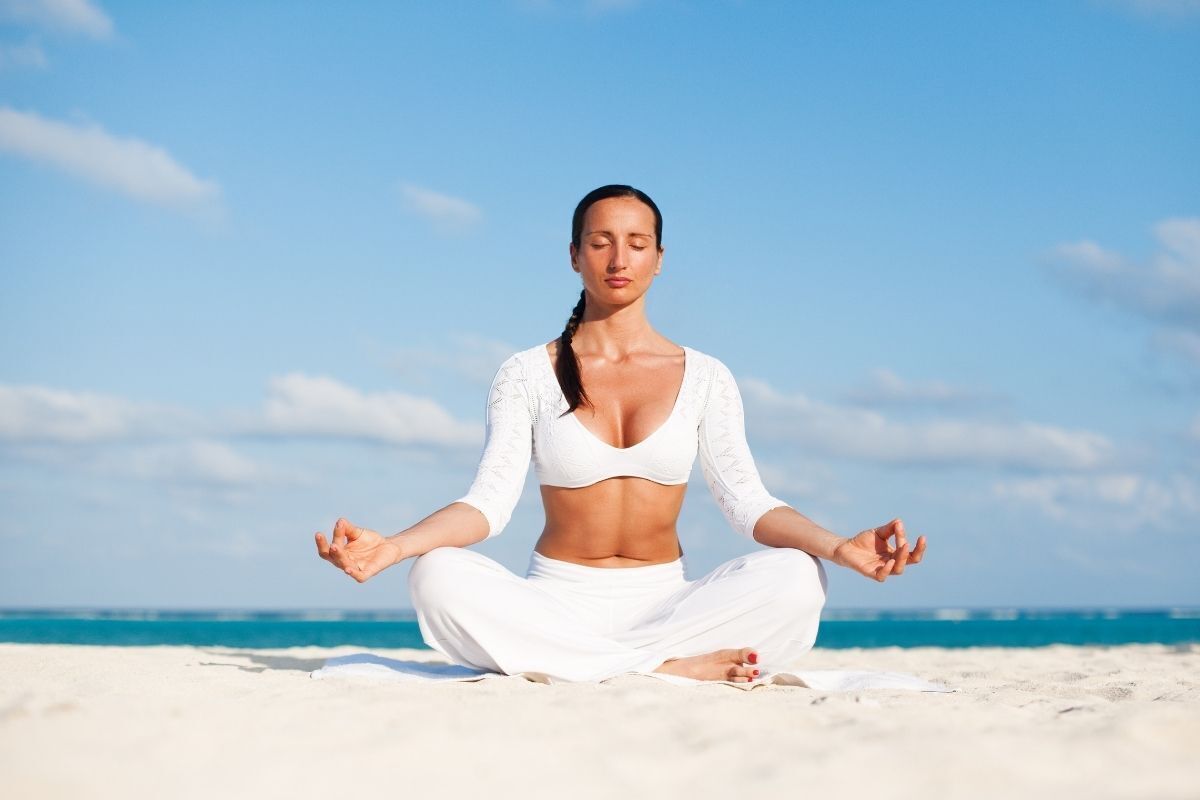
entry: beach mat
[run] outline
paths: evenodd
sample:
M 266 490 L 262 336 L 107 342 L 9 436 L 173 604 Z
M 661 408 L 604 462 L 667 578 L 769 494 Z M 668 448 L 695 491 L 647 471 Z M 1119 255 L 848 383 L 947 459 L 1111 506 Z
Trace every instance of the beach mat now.
M 769 684 L 796 686 L 825 691 L 853 691 L 869 689 L 898 689 L 928 692 L 954 692 L 952 688 L 906 673 L 883 671 L 843 670 L 771 670 L 760 666 L 763 672 L 756 680 L 749 682 L 701 680 L 655 672 L 638 671 L 624 674 L 644 675 L 678 685 L 697 685 L 720 684 L 746 690 Z M 571 683 L 542 673 L 526 672 L 513 676 L 474 669 L 438 661 L 421 661 L 392 659 L 364 652 L 328 658 L 322 667 L 309 673 L 312 679 L 361 678 L 406 681 L 472 681 L 514 677 L 545 684 Z

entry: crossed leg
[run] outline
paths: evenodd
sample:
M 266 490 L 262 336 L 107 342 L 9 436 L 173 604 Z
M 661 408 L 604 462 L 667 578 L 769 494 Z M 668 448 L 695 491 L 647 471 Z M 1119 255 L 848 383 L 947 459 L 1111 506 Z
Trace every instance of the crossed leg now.
M 728 561 L 698 580 L 687 583 L 623 629 L 604 631 L 570 604 L 473 549 L 441 546 L 415 559 L 409 574 L 409 590 L 424 642 L 457 664 L 507 674 L 535 672 L 570 681 L 595 681 L 627 672 L 663 671 L 706 679 L 727 679 L 750 672 L 732 667 L 745 662 L 750 650 L 760 655 L 759 664 L 783 664 L 809 650 L 815 640 L 826 589 L 825 571 L 819 560 L 801 551 L 781 547 L 758 551 Z

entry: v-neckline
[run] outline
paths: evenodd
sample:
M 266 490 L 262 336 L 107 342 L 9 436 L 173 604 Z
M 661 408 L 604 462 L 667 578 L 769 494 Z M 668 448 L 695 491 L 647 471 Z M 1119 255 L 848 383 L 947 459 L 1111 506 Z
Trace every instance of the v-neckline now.
M 609 444 L 589 429 L 579 420 L 574 411 L 567 415 L 589 436 L 599 444 L 609 449 L 621 452 L 629 451 L 642 445 L 654 437 L 668 425 L 675 416 L 682 400 L 691 366 L 691 358 L 689 348 L 685 345 L 681 345 L 684 352 L 684 365 L 683 376 L 671 410 L 666 419 L 650 434 L 635 444 L 624 447 L 619 447 Z M 554 361 L 545 345 L 538 345 L 544 356 L 543 360 L 549 369 L 550 377 L 560 397 L 565 401 L 565 396 L 556 375 Z

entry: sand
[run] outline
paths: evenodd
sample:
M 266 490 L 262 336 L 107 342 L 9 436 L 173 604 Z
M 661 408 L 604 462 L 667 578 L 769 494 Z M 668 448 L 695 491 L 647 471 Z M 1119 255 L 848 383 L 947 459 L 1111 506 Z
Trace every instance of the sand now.
M 1091 647 L 813 650 L 803 663 L 807 668 L 892 670 L 911 673 L 958 689 L 948 694 L 876 689 L 840 693 L 771 684 L 745 690 L 721 685 L 677 686 L 645 676 L 623 676 L 603 684 L 540 684 L 515 676 L 478 681 L 410 684 L 366 679 L 310 679 L 326 657 L 364 651 L 359 647 L 258 650 L 186 646 L 130 647 L 0 644 L 0 796 L 7 798 L 423 797 L 556 798 L 873 798 L 1200 798 L 1200 645 Z M 372 649 L 389 658 L 436 660 L 431 650 Z

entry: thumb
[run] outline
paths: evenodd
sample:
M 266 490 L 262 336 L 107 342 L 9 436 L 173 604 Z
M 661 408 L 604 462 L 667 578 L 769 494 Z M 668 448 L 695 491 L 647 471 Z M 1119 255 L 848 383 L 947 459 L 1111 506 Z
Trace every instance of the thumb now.
M 349 541 L 355 541 L 360 537 L 363 531 L 361 527 L 350 525 L 347 526 L 346 534 Z

